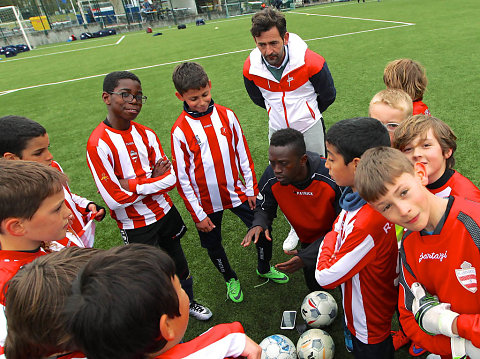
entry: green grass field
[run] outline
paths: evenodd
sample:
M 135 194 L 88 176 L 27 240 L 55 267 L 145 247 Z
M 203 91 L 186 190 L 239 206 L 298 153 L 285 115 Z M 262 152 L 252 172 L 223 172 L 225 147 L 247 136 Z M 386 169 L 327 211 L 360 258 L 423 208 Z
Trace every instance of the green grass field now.
M 70 186 L 74 192 L 96 201 L 101 201 L 87 166 L 85 158 L 85 147 L 89 134 L 107 113 L 101 98 L 102 84 L 104 74 L 117 70 L 131 70 L 140 77 L 147 102 L 137 120 L 156 131 L 166 152 L 170 155 L 170 129 L 182 109 L 175 96 L 170 74 L 177 63 L 194 59 L 204 66 L 213 84 L 213 97 L 216 102 L 233 109 L 241 122 L 254 159 L 259 179 L 267 163 L 267 117 L 265 111 L 251 102 L 244 88 L 242 76 L 243 63 L 254 43 L 249 33 L 250 15 L 208 22 L 206 26 L 197 27 L 190 24 L 182 31 L 173 28 L 153 29 L 164 34 L 154 37 L 143 32 L 121 34 L 105 38 L 39 47 L 33 51 L 0 61 L 0 116 L 12 114 L 25 116 L 44 124 L 50 136 L 51 150 L 70 178 Z M 480 86 L 478 79 L 480 50 L 477 14 L 480 8 L 477 0 L 452 1 L 446 0 L 383 0 L 363 3 L 347 2 L 300 8 L 286 13 L 288 29 L 306 39 L 310 48 L 326 58 L 337 88 L 337 100 L 324 114 L 327 127 L 341 119 L 367 115 L 369 101 L 375 93 L 384 88 L 382 77 L 385 64 L 395 58 L 406 57 L 418 60 L 426 67 L 429 84 L 424 100 L 433 114 L 448 123 L 458 135 L 457 169 L 478 185 L 480 177 L 479 153 L 477 140 L 480 136 L 480 127 L 477 123 Z M 292 274 L 290 283 L 281 287 L 272 283 L 257 287 L 262 281 L 255 275 L 256 253 L 254 247 L 245 249 L 239 245 L 246 231 L 238 218 L 226 212 L 223 223 L 224 243 L 229 258 L 241 281 L 245 296 L 244 302 L 236 304 L 226 300 L 223 278 L 216 272 L 205 251 L 200 246 L 194 224 L 177 192 L 170 193 L 190 229 L 182 242 L 195 280 L 196 297 L 212 309 L 214 316 L 207 324 L 191 319 L 185 339 L 191 339 L 214 324 L 238 320 L 243 324 L 248 335 L 258 342 L 270 334 L 279 333 L 288 335 L 295 343 L 299 336 L 296 332 L 279 329 L 282 310 L 299 310 L 303 298 L 308 292 L 301 273 Z M 108 218 L 97 226 L 96 246 L 104 248 L 122 244 L 118 229 L 112 219 Z M 275 238 L 274 263 L 287 260 L 280 246 L 289 230 L 281 214 L 274 224 Z M 336 358 L 350 358 L 344 348 L 341 320 L 337 319 L 327 331 L 333 336 L 337 349 Z M 409 357 L 406 349 L 396 353 L 396 359 Z

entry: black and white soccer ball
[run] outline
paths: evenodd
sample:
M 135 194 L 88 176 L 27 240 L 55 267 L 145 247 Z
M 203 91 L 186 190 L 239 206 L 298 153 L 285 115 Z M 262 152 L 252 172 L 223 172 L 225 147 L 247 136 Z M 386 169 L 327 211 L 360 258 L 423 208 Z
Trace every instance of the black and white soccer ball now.
M 333 359 L 335 351 L 335 346 L 333 340 L 329 334 L 325 331 L 320 329 L 310 329 L 302 334 L 299 339 L 297 343 L 297 354 L 299 359 Z
M 337 316 L 338 311 L 338 307 L 336 302 L 332 295 L 324 291 L 315 291 L 310 293 L 305 297 L 301 306 L 301 313 L 307 324 L 309 326 L 313 328 L 322 328 L 331 324 Z
M 260 347 L 262 348 L 261 359 L 297 359 L 295 344 L 287 337 L 279 334 L 275 334 L 267 337 L 260 342 Z

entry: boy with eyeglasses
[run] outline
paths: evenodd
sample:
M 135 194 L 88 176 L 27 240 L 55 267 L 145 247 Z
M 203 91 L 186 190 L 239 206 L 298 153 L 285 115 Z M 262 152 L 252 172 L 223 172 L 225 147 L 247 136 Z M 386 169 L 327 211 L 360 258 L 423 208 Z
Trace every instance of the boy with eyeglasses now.
M 196 302 L 193 296 L 193 281 L 180 241 L 186 231 L 186 227 L 179 213 L 167 193 L 176 186 L 176 176 L 170 162 L 165 155 L 155 131 L 134 121 L 147 98 L 143 94 L 140 79 L 128 70 L 109 73 L 104 79 L 102 98 L 109 110 L 106 119 L 97 126 L 90 136 L 87 145 L 87 162 L 99 191 L 110 210 L 111 216 L 116 220 L 125 244 L 134 243 L 142 243 L 157 246 L 166 251 L 175 262 L 177 275 L 190 300 L 190 315 L 200 320 L 208 320 L 212 315 L 210 310 Z
M 369 108 L 369 116 L 382 122 L 389 132 L 391 143 L 393 140 L 393 134 L 398 125 L 412 115 L 413 107 L 412 101 L 408 94 L 402 90 L 398 89 L 386 89 L 375 94 L 370 103 Z

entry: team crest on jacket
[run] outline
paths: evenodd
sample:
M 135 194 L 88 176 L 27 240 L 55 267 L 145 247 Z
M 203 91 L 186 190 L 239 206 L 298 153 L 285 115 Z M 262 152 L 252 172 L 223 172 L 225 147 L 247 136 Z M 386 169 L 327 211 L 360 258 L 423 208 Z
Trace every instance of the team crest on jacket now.
M 462 286 L 466 289 L 475 294 L 477 290 L 477 285 L 476 270 L 469 262 L 465 261 L 461 264 L 460 269 L 455 269 L 456 276 Z
M 136 162 L 138 158 L 138 155 L 136 151 L 132 150 L 130 152 L 130 156 L 133 161 Z
M 221 130 L 221 134 L 225 136 L 227 136 L 227 131 L 226 127 L 223 127 L 219 130 Z

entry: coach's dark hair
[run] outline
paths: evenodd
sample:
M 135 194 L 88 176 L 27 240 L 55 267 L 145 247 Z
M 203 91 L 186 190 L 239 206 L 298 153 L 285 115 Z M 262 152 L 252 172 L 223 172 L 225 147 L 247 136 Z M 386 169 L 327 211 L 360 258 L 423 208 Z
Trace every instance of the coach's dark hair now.
M 390 146 L 390 140 L 388 132 L 385 126 L 379 121 L 375 119 L 367 117 L 358 117 L 340 121 L 331 126 L 326 135 L 326 142 L 331 145 L 335 146 L 336 150 L 343 156 L 345 164 L 349 163 L 355 158 L 361 158 L 364 152 L 370 148 L 381 146 Z
M 173 70 L 172 79 L 175 87 L 178 92 L 181 96 L 186 92 L 191 89 L 200 89 L 206 87 L 209 82 L 209 79 L 207 74 L 201 65 L 195 62 L 186 62 L 179 65 Z
M 38 123 L 25 117 L 11 115 L 0 117 L 0 156 L 3 156 L 7 152 L 13 153 L 20 158 L 22 158 L 22 153 L 31 139 L 46 135 L 46 129 Z
M 127 359 L 144 358 L 144 354 L 159 352 L 167 342 L 160 334 L 160 318 L 165 313 L 171 318 L 180 316 L 178 296 L 171 279 L 175 277 L 175 266 L 173 260 L 159 248 L 143 244 L 130 244 L 114 248 L 99 254 L 88 263 L 72 284 L 72 294 L 67 302 L 65 313 L 69 321 L 68 329 L 73 335 L 76 344 L 89 359 L 102 359 L 106 358 Z
M 290 146 L 294 149 L 296 154 L 300 157 L 306 154 L 306 147 L 303 134 L 299 131 L 291 128 L 287 128 L 285 129 L 281 129 L 275 132 L 271 137 L 270 142 L 270 146 L 279 147 Z
M 115 71 L 115 72 L 108 73 L 104 79 L 103 86 L 103 91 L 109 93 L 111 93 L 118 85 L 119 80 L 126 79 L 130 79 L 136 81 L 141 85 L 141 82 L 139 78 L 134 74 L 128 71 Z
M 5 295 L 5 314 L 8 326 L 8 331 L 5 343 L 5 354 L 10 359 L 39 359 L 48 357 L 55 353 L 76 350 L 72 337 L 66 330 L 66 322 L 63 312 L 65 301 L 70 294 L 72 282 L 76 277 L 81 268 L 100 250 L 91 248 L 70 247 L 38 258 L 22 267 L 13 278 L 8 281 L 4 289 L 8 288 Z
M 252 17 L 252 23 L 251 32 L 252 36 L 257 37 L 262 33 L 269 30 L 275 26 L 278 30 L 280 35 L 283 39 L 287 31 L 286 25 L 286 21 L 285 17 L 283 13 L 277 10 L 272 7 L 268 7 L 256 13 Z

